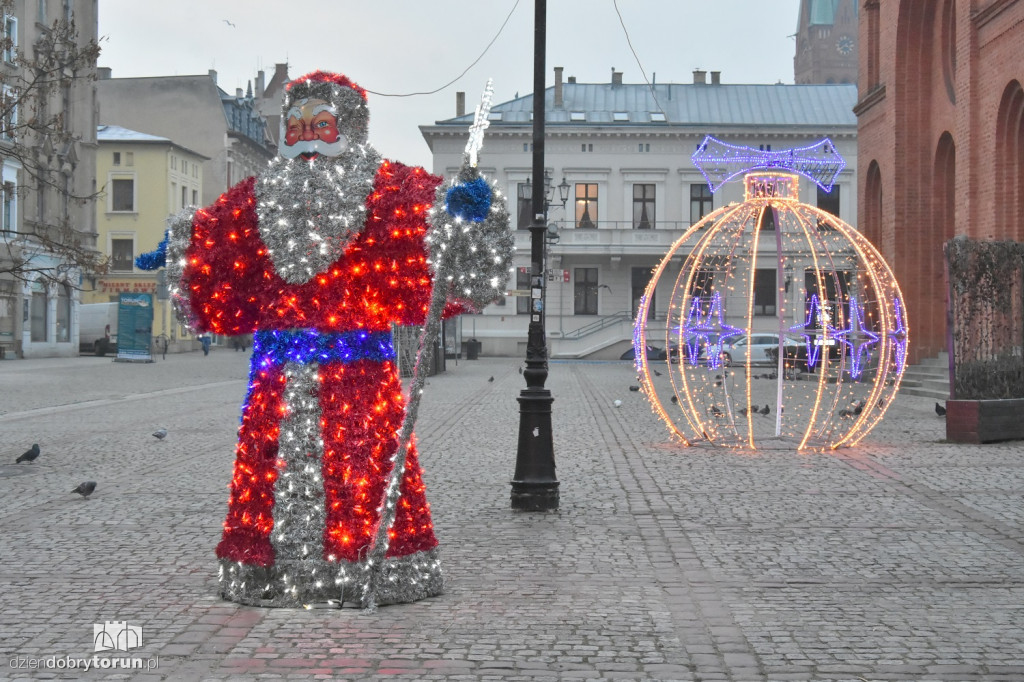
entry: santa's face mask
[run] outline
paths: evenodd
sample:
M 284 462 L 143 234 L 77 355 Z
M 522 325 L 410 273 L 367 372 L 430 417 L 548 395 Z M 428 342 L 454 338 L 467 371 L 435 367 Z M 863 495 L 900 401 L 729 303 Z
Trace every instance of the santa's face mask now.
M 311 160 L 319 156 L 336 157 L 346 148 L 347 138 L 339 130 L 337 108 L 322 99 L 308 98 L 295 101 L 286 113 L 284 134 L 279 145 L 279 152 L 284 158 L 292 159 L 300 156 L 306 160 Z

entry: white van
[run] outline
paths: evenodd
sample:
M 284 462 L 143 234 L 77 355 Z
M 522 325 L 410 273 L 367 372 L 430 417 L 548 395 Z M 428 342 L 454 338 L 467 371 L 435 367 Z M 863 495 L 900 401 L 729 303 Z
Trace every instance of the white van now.
M 110 352 L 116 352 L 117 346 L 118 316 L 118 309 L 119 303 L 115 302 L 105 303 L 81 304 L 79 308 L 79 338 L 80 352 L 87 353 L 93 353 L 98 356 L 102 356 Z

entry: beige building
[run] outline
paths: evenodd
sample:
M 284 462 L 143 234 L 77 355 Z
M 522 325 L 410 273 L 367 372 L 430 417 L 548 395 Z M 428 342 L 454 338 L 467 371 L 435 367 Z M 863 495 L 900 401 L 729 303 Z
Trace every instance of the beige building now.
M 83 303 L 116 302 L 120 293 L 151 293 L 154 298 L 153 336 L 166 335 L 172 350 L 192 349 L 192 337 L 176 321 L 160 281 L 162 271 L 142 271 L 135 266 L 135 259 L 141 254 L 155 249 L 164 236 L 167 218 L 185 207 L 199 204 L 204 180 L 203 165 L 209 158 L 165 138 L 111 125 L 100 125 L 97 132 L 96 177 L 102 191 L 96 204 L 96 219 L 99 248 L 109 256 L 109 273 L 95 279 L 95 289 L 83 294 Z
M 266 121 L 259 111 L 252 93 L 244 93 L 239 87 L 232 96 L 218 87 L 215 70 L 203 75 L 112 78 L 110 69 L 101 68 L 96 86 L 101 124 L 122 126 L 128 129 L 167 138 L 206 157 L 203 167 L 203 179 L 198 204 L 205 205 L 211 203 L 233 184 L 262 170 L 276 152 L 268 134 Z
M 40 88 L 30 84 L 39 74 L 26 74 L 19 52 L 40 60 L 45 31 L 56 22 L 72 22 L 77 32 L 77 47 L 82 48 L 98 38 L 97 2 L 81 0 L 56 0 L 46 3 L 15 0 L 12 13 L 3 17 L 2 30 L 11 43 L 0 56 L 4 119 L 0 125 L 0 222 L 0 356 L 35 357 L 71 356 L 78 353 L 77 309 L 82 272 L 58 245 L 76 243 L 88 251 L 95 246 L 95 212 L 89 198 L 95 190 L 95 92 L 92 79 L 94 63 L 75 70 L 74 78 L 53 84 L 42 98 Z M 44 135 L 28 123 L 30 116 L 50 122 Z
M 856 225 L 856 119 L 852 111 L 857 96 L 855 85 L 737 85 L 723 83 L 719 72 L 694 71 L 692 83 L 625 83 L 620 72 L 613 72 L 611 83 L 578 83 L 571 77 L 563 82 L 561 66 L 555 69 L 554 84 L 545 91 L 545 162 L 551 185 L 546 270 L 546 327 L 552 358 L 616 358 L 632 345 L 633 319 L 653 269 L 681 234 L 714 209 L 743 199 L 742 182 L 730 182 L 713 194 L 691 157 L 707 135 L 768 152 L 812 145 L 827 136 L 846 163 L 830 193 L 821 192 L 809 179 L 800 179 L 800 198 Z M 505 191 L 516 226 L 516 273 L 508 287 L 521 293 L 530 289 L 530 202 L 516 199 L 531 181 L 533 94 L 493 105 L 481 158 L 481 169 Z M 479 315 L 463 315 L 450 338 L 477 338 L 484 354 L 524 356 L 530 314 L 529 299 L 520 293 L 489 306 Z M 458 170 L 473 114 L 457 98 L 456 117 L 419 127 L 433 154 L 433 172 L 450 178 Z M 755 289 L 755 331 L 778 327 L 773 313 L 778 303 L 774 285 Z M 665 321 L 671 286 L 660 285 L 651 309 L 656 320 Z M 775 282 L 776 259 L 758 258 L 758 270 L 764 270 L 763 282 Z M 796 310 L 803 302 L 794 286 L 787 309 Z M 679 261 L 660 281 L 671 284 L 683 263 Z

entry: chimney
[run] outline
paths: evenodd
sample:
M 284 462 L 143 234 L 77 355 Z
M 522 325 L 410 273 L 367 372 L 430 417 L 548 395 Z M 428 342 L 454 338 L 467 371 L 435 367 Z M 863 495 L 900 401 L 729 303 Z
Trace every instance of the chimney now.
M 264 95 L 265 89 L 265 73 L 262 69 L 258 71 L 256 81 L 256 97 L 261 99 Z
M 574 76 L 569 76 L 567 79 L 567 83 L 570 84 L 576 84 L 576 77 Z
M 696 69 L 693 72 L 693 84 L 706 84 L 706 70 Z
M 213 69 L 209 69 L 208 72 L 209 77 L 213 80 L 214 84 L 217 84 L 217 71 Z
M 456 94 L 456 116 L 460 117 L 466 114 L 465 91 L 457 91 Z
M 240 99 L 243 98 L 243 91 L 241 87 L 237 87 L 236 90 L 236 98 Z
M 100 80 L 106 80 L 112 78 L 112 71 L 111 67 L 97 67 L 97 78 Z
M 554 68 L 555 75 L 554 94 L 554 108 L 560 108 L 564 106 L 563 97 L 563 67 L 559 66 Z
M 615 71 L 613 66 L 612 71 L 612 85 L 622 85 L 622 72 Z
M 711 85 L 720 85 L 721 83 L 720 76 L 721 78 L 721 71 L 710 71 L 711 81 Z

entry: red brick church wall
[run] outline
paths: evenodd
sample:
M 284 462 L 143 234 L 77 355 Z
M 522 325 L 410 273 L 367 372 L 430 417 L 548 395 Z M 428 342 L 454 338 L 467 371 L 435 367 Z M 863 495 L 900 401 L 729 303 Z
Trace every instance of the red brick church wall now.
M 980 238 L 1024 240 L 1024 189 L 1020 188 L 1024 175 L 1024 89 L 1016 94 L 1024 79 L 1024 0 L 869 0 L 862 6 L 859 21 L 858 169 L 858 208 L 862 232 L 875 242 L 893 268 L 903 290 L 911 325 L 911 363 L 946 349 L 946 288 L 941 244 L 958 233 Z

